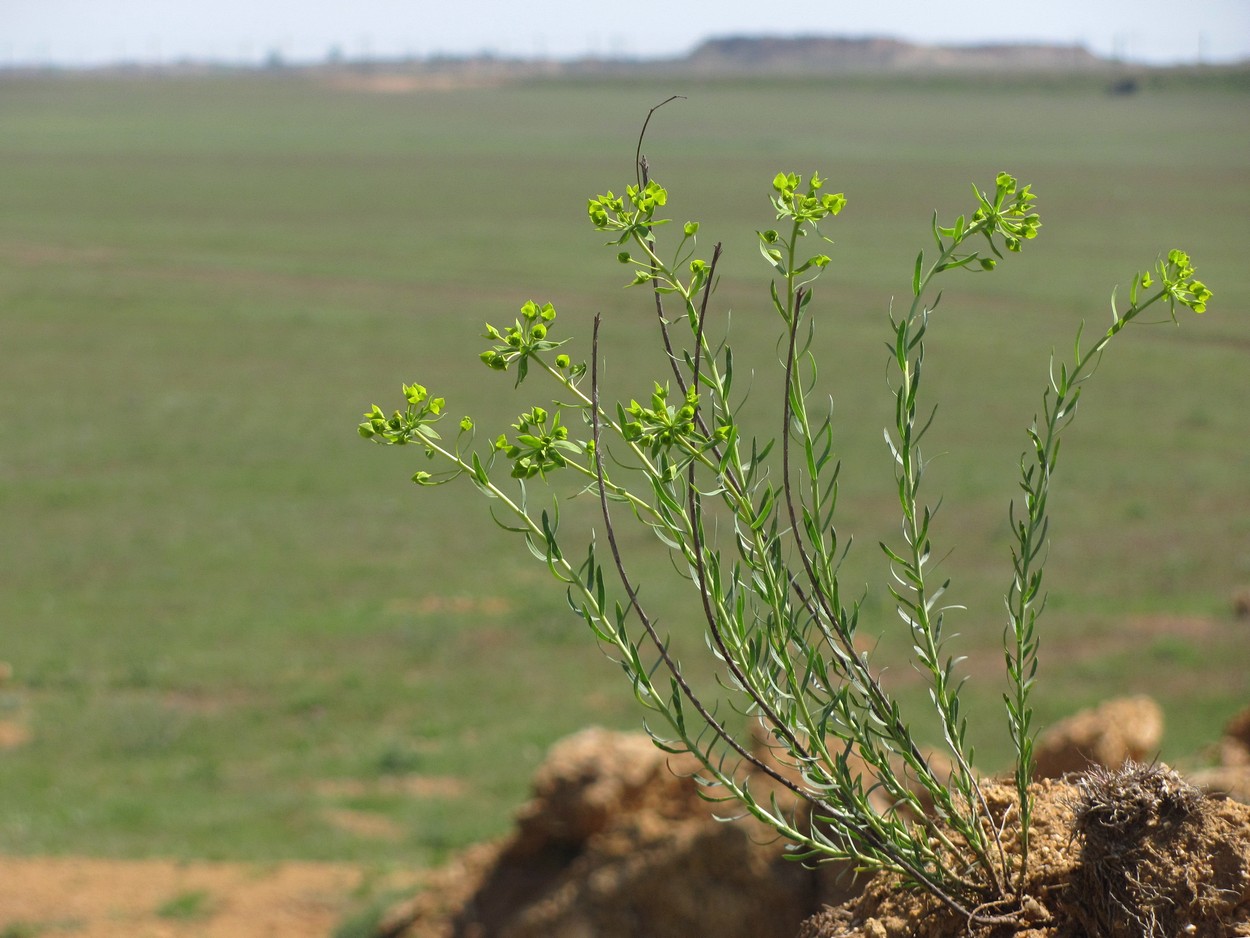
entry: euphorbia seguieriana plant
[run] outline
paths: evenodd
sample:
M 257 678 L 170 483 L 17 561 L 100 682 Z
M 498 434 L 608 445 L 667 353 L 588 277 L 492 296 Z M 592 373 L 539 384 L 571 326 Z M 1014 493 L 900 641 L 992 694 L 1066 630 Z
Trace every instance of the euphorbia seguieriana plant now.
M 485 367 L 513 374 L 517 386 L 539 375 L 555 390 L 485 446 L 476 446 L 474 421 L 465 416 L 451 438 L 439 429 L 446 403 L 417 382 L 403 387 L 406 405 L 390 415 L 375 405 L 358 428 L 363 437 L 385 444 L 414 444 L 435 464 L 412 478 L 425 487 L 465 477 L 491 502 L 495 519 L 547 566 L 593 634 L 622 666 L 658 746 L 697 758 L 709 789 L 780 833 L 804 861 L 851 860 L 861 869 L 893 871 L 969 917 L 987 922 L 1007 916 L 1021 895 L 1029 856 L 1033 728 L 1030 692 L 1035 680 L 1050 488 L 1062 433 L 1072 423 L 1083 389 L 1109 342 L 1149 308 L 1204 310 L 1210 294 L 1179 249 L 1133 279 L 1126 307 L 1113 298 L 1111 326 L 1085 349 L 1079 332 L 1071 361 L 1054 360 L 1020 463 L 1022 497 L 1011 506 L 1011 573 L 1005 596 L 1006 716 L 1014 751 L 1020 834 L 1007 850 L 972 766 L 955 659 L 948 650 L 941 599 L 948 584 L 932 577 L 931 507 L 921 492 L 926 463 L 920 449 L 932 415 L 921 402 L 926 337 L 936 304 L 934 282 L 952 271 L 987 272 L 1039 233 L 1031 188 L 1002 172 L 966 216 L 931 226 L 932 247 L 916 255 L 907 311 L 889 318 L 894 421 L 885 431 L 903 523 L 895 543 L 880 545 L 893 573 L 892 598 L 912 644 L 944 742 L 941 759 L 924 749 L 857 638 L 862 604 L 847 600 L 838 573 L 844 554 L 834 523 L 838 472 L 829 407 L 815 414 L 816 364 L 811 353 L 813 286 L 831 259 L 803 248 L 847 203 L 819 178 L 781 172 L 771 182 L 776 227 L 758 232 L 760 251 L 772 275 L 767 289 L 781 334 L 783 381 L 776 440 L 768 443 L 739 425 L 733 350 L 708 310 L 722 250 L 696 257 L 697 222 L 676 227 L 675 247 L 661 249 L 667 191 L 648 176 L 645 158 L 623 197 L 609 192 L 588 200 L 589 220 L 633 271 L 632 284 L 650 288 L 667 372 L 640 401 L 607 404 L 600 398 L 598 316 L 587 363 L 569 358 L 551 304 L 525 303 L 512 326 L 486 326 Z M 709 646 L 721 678 L 713 700 L 689 681 L 622 558 L 616 527 L 624 518 L 648 526 L 696 591 Z M 573 552 L 561 541 L 558 509 L 533 509 L 529 489 L 557 472 L 575 474 L 598 505 L 598 532 Z M 753 794 L 743 762 L 793 794 L 800 811 Z M 774 752 L 763 757 L 740 721 L 724 721 L 725 702 L 759 722 Z

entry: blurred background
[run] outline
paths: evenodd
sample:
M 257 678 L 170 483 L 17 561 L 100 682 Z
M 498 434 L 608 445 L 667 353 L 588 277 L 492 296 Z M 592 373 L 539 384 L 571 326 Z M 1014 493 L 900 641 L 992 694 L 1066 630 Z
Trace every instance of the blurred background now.
M 587 197 L 634 181 L 633 154 L 647 110 L 674 93 L 686 96 L 655 114 L 644 147 L 676 220 L 699 219 L 702 252 L 726 244 L 714 305 L 758 382 L 748 417 L 775 433 L 775 328 L 754 231 L 772 224 L 768 185 L 776 171 L 820 172 L 850 205 L 826 230 L 834 259 L 816 294 L 821 389 L 834 397 L 844 474 L 840 530 L 856 537 L 843 588 L 865 594 L 864 619 L 903 698 L 924 700 L 884 590 L 887 572 L 875 543 L 897 531 L 892 476 L 880 429 L 892 418 L 884 370 L 890 299 L 907 296 L 915 252 L 929 245 L 931 212 L 950 220 L 1007 169 L 1038 192 L 1043 234 L 991 276 L 950 276 L 931 332 L 931 497 L 945 496 L 934 536 L 954 602 L 978 761 L 992 772 L 1008 759 L 999 644 L 1009 567 L 1008 503 L 1052 348 L 1065 357 L 1082 320 L 1101 332 L 1112 291 L 1175 246 L 1190 251 L 1215 298 L 1207 314 L 1133 329 L 1113 346 L 1067 440 L 1057 482 L 1036 708 L 1044 724 L 1115 694 L 1150 692 L 1168 713 L 1163 759 L 1201 766 L 1224 721 L 1250 699 L 1248 621 L 1235 610 L 1250 585 L 1249 167 L 1250 25 L 1241 3 L 1191 3 L 1181 24 L 1130 5 L 1027 4 L 989 20 L 964 4 L 938 22 L 893 16 L 900 4 L 779 24 L 743 3 L 707 17 L 642 2 L 621 18 L 553 2 L 517 14 L 470 2 L 440 20 L 384 2 L 293 12 L 293 5 L 62 3 L 0 4 L 0 662 L 0 853 L 434 864 L 456 848 L 503 831 L 547 745 L 583 725 L 640 726 L 631 693 L 539 563 L 499 531 L 471 486 L 419 491 L 406 480 L 425 463 L 416 450 L 375 450 L 354 429 L 368 405 L 397 406 L 400 382 L 421 381 L 490 439 L 548 392 L 481 368 L 483 321 L 506 326 L 526 299 L 555 303 L 574 358 L 587 356 L 590 317 L 604 313 L 605 368 L 614 391 L 642 398 L 661 369 L 649 304 L 584 217 Z M 681 649 L 699 651 L 682 589 L 661 558 L 646 581 Z

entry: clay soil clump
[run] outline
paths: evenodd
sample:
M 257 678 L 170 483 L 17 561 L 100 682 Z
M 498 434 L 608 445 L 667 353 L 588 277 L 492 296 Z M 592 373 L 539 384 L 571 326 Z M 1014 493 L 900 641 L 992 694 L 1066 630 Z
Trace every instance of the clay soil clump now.
M 857 899 L 815 914 L 799 929 L 799 938 L 1146 938 L 1233 938 L 1250 935 L 1250 806 L 1206 795 L 1166 767 L 1127 763 L 1116 771 L 1098 767 L 1078 783 L 1050 779 L 1036 785 L 1030 859 L 1023 900 L 1010 910 L 1011 923 L 979 924 L 953 913 L 927 894 L 903 889 L 896 876 L 875 876 Z M 985 791 L 993 813 L 1010 812 L 1015 790 L 990 783 Z M 1018 854 L 1019 846 L 1009 831 L 1005 846 Z
M 589 729 L 557 743 L 535 776 L 533 799 L 521 809 L 513 835 L 501 841 L 472 848 L 433 876 L 428 887 L 412 901 L 394 909 L 376 934 L 420 938 L 683 938 L 693 935 L 793 938 L 800 923 L 823 904 L 840 901 L 855 892 L 844 869 L 811 870 L 786 859 L 784 846 L 755 824 L 717 821 L 716 810 L 730 808 L 701 800 L 693 775 L 696 765 L 658 750 L 646 736 Z
M 696 934 L 729 938 L 1147 938 L 1250 938 L 1250 809 L 1209 784 L 1206 792 L 1166 767 L 1135 762 L 1144 746 L 1156 745 L 1162 730 L 1161 713 L 1149 699 L 1133 699 L 1105 705 L 1053 728 L 1039 743 L 1051 771 L 1080 772 L 1036 781 L 1027 873 L 1021 898 L 979 910 L 982 921 L 971 921 L 887 874 L 856 879 L 844 865 L 810 869 L 786 859 L 785 847 L 752 822 L 726 823 L 716 818 L 731 807 L 701 800 L 693 762 L 658 751 L 644 735 L 589 729 L 556 744 L 535 777 L 533 794 L 508 838 L 469 849 L 433 875 L 420 895 L 393 909 L 375 935 L 396 938 L 680 938 Z M 1009 856 L 1020 857 L 1015 787 L 986 779 L 983 790 Z M 1224 771 L 1244 771 L 1241 743 L 1250 716 L 1230 722 L 1220 754 Z M 750 781 L 759 798 L 770 796 L 766 777 Z

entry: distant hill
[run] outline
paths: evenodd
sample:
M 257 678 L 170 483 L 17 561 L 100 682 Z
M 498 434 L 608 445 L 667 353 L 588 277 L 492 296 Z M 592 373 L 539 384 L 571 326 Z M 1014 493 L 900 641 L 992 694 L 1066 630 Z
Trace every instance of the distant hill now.
M 733 36 L 705 40 L 683 59 L 675 61 L 698 73 L 750 73 L 789 74 L 922 71 L 1091 70 L 1105 68 L 1112 64 L 1078 45 L 1028 44 L 995 44 L 956 46 L 921 45 L 884 37 L 853 38 L 822 36 L 773 37 Z

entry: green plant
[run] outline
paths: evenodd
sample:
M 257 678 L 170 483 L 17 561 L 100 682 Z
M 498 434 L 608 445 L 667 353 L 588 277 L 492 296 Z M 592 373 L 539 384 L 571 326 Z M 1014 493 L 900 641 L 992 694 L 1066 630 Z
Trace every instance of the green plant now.
M 359 905 L 344 917 L 332 931 L 332 938 L 373 938 L 380 935 L 396 933 L 393 922 L 388 925 L 387 920 L 397 904 L 414 896 L 417 891 L 412 889 L 380 888 L 366 876 L 356 891 L 355 899 L 359 901 Z
M 1014 750 L 1020 833 L 1016 850 L 1005 847 L 973 767 L 955 657 L 947 650 L 943 598 L 949 584 L 932 576 L 932 523 L 937 509 L 924 497 L 922 445 L 934 416 L 920 395 L 936 278 L 954 269 L 986 273 L 1038 233 L 1031 189 L 1003 172 L 967 215 L 931 228 L 934 249 L 915 258 L 908 311 L 890 317 L 890 365 L 896 417 L 886 433 L 902 520 L 897 542 L 880 545 L 893 574 L 892 596 L 928 685 L 945 759 L 927 753 L 858 641 L 861 605 L 845 598 L 838 574 L 847 549 L 834 524 L 839 472 L 831 409 L 812 413 L 820 382 L 811 349 L 813 284 L 830 263 L 829 255 L 802 249 L 847 203 L 819 178 L 780 172 L 771 183 L 777 227 L 758 232 L 760 253 L 773 271 L 768 293 L 781 327 L 783 383 L 779 441 L 752 437 L 737 419 L 745 393 L 736 388 L 733 349 L 708 312 L 722 254 L 719 243 L 707 258 L 695 256 L 698 222 L 681 225 L 674 249 L 662 254 L 657 231 L 668 196 L 641 159 L 635 184 L 588 200 L 589 219 L 633 270 L 632 284 L 651 287 L 668 373 L 637 400 L 609 405 L 600 401 L 600 319 L 595 318 L 587 363 L 575 363 L 556 334 L 555 307 L 528 302 L 510 327 L 486 326 L 485 365 L 514 374 L 516 387 L 538 372 L 555 383 L 556 398 L 531 407 L 484 451 L 474 449 L 475 422 L 464 416 L 452 441 L 436 430 L 447 404 L 418 383 L 403 385 L 406 407 L 388 414 L 375 404 L 358 428 L 363 437 L 384 444 L 417 444 L 437 466 L 412 476 L 420 486 L 437 486 L 465 475 L 493 504 L 496 523 L 519 536 L 568 592 L 569 603 L 621 665 L 640 704 L 652 714 L 648 728 L 659 747 L 698 758 L 711 797 L 731 801 L 793 842 L 798 859 L 850 859 L 864 869 L 893 871 L 972 919 L 989 922 L 1007 917 L 1021 894 L 1027 864 L 1033 729 L 1030 691 L 1035 681 L 1050 489 L 1062 432 L 1071 423 L 1085 385 L 1111 339 L 1156 303 L 1202 312 L 1210 294 L 1180 250 L 1134 277 L 1126 309 L 1112 302 L 1112 325 L 1086 350 L 1078 333 L 1071 362 L 1055 361 L 1020 464 L 1022 499 L 1011 508 L 1012 558 L 1003 646 L 1008 682 L 1004 697 Z M 697 592 L 709 647 L 718 663 L 717 688 L 697 686 L 676 659 L 622 554 L 617 524 L 622 513 L 649 527 Z M 584 494 L 598 501 L 599 524 L 582 556 L 569 553 L 561 533 L 559 498 L 535 507 L 528 488 L 558 472 L 574 474 Z M 807 810 L 791 811 L 756 796 L 736 768 L 744 761 L 792 793 Z M 746 731 L 719 703 L 760 722 L 775 753 L 768 759 L 753 749 Z
M 188 890 L 180 893 L 162 904 L 157 908 L 156 913 L 159 917 L 174 920 L 190 920 L 202 918 L 210 914 L 212 910 L 212 900 L 208 892 L 204 890 Z

